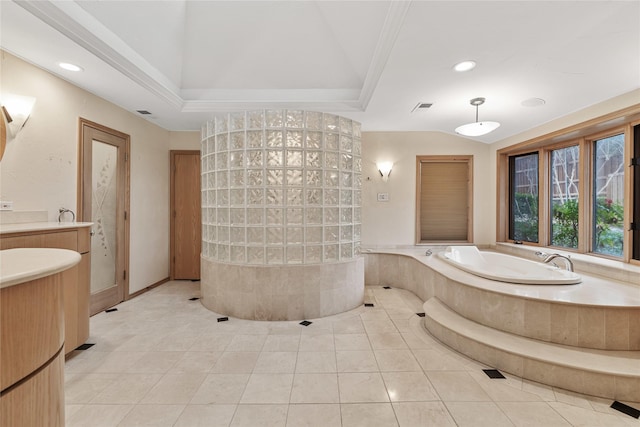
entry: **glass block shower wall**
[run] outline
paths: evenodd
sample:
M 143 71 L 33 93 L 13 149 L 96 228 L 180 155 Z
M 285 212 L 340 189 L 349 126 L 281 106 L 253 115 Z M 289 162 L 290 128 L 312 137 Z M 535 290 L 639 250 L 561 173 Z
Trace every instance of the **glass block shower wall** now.
M 262 110 L 219 115 L 204 125 L 202 131 L 202 208 L 203 234 L 202 257 L 222 263 L 253 265 L 296 265 L 330 263 L 354 259 L 360 253 L 361 207 L 361 141 L 360 124 L 349 119 L 326 113 L 291 110 Z

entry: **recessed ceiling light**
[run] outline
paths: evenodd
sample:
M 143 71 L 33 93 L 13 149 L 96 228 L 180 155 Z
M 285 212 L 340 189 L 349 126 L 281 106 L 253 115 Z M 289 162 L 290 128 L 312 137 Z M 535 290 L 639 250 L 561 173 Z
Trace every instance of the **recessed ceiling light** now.
M 60 61 L 59 66 L 62 68 L 66 70 L 76 72 L 83 71 L 83 68 L 77 65 L 71 63 L 61 62 Z
M 464 72 L 469 71 L 475 68 L 476 66 L 476 62 L 472 60 L 465 60 L 454 65 L 453 69 L 458 72 Z
M 521 105 L 525 107 L 536 107 L 544 105 L 547 102 L 543 99 L 539 98 L 530 98 L 521 102 Z

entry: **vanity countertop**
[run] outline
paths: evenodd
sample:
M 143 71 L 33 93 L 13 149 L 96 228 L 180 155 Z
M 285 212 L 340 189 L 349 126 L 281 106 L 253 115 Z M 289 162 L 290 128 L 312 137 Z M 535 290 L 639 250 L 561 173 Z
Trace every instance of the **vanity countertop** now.
M 77 252 L 64 249 L 38 248 L 15 248 L 0 251 L 0 288 L 4 288 L 51 275 L 65 270 L 74 266 L 80 262 L 82 256 Z
M 32 222 L 28 223 L 20 223 L 0 224 L 0 234 L 15 233 L 24 232 L 43 231 L 60 230 L 85 227 L 89 227 L 94 224 L 91 222 Z

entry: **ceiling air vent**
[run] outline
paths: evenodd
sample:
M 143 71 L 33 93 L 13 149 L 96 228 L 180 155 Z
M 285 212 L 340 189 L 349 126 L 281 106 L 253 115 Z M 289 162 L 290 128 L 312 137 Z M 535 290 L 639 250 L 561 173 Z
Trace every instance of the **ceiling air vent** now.
M 424 110 L 429 108 L 432 107 L 433 103 L 425 103 L 419 102 L 411 111 L 412 113 L 418 110 Z
M 139 114 L 144 115 L 151 115 L 152 113 L 146 110 L 136 110 Z

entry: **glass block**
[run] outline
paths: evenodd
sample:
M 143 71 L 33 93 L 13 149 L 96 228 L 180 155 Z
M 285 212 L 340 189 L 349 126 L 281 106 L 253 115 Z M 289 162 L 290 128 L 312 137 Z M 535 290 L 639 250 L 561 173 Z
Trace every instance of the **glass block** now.
M 269 264 L 282 264 L 284 259 L 283 256 L 284 249 L 282 248 L 266 248 L 266 263 Z
M 339 157 L 338 153 L 326 152 L 325 153 L 325 168 L 328 169 L 338 169 L 339 165 Z
M 228 175 L 228 171 L 224 170 L 226 171 L 218 171 L 216 174 L 216 184 L 217 188 L 227 188 L 229 185 Z
M 353 209 L 353 222 L 356 223 L 360 223 L 361 221 L 361 208 L 357 207 Z
M 353 258 L 353 244 L 351 243 L 340 244 L 340 258 L 341 260 L 345 260 Z
M 340 223 L 339 222 L 339 209 L 337 208 L 324 208 L 324 223 L 327 224 L 331 225 Z
M 286 113 L 285 126 L 288 128 L 303 128 L 304 124 L 304 112 L 299 110 L 287 110 Z
M 229 241 L 229 227 L 225 226 L 218 226 L 217 229 L 217 241 L 223 243 L 228 243 Z
M 262 110 L 255 110 L 257 111 L 252 111 L 248 112 L 248 128 L 253 129 L 262 129 L 264 126 L 264 111 Z
M 324 262 L 330 262 L 337 261 L 338 259 L 338 245 L 325 245 L 324 248 Z
M 263 167 L 264 163 L 263 158 L 264 154 L 262 150 L 249 150 L 246 152 L 247 162 L 247 167 Z
M 207 184 L 207 187 L 211 189 L 216 187 L 216 181 L 215 177 L 216 177 L 215 173 L 208 173 L 207 176 L 206 180 Z
M 353 149 L 353 142 L 352 138 L 347 136 L 341 135 L 340 138 L 340 150 L 343 151 L 351 153 Z
M 260 208 L 247 208 L 246 221 L 247 225 L 262 225 L 264 220 L 263 218 L 264 216 L 264 210 Z
M 282 186 L 284 182 L 284 171 L 281 169 L 266 169 L 266 186 Z
M 236 130 L 244 130 L 245 128 L 245 113 L 243 112 L 236 112 L 231 114 L 230 119 L 231 125 L 231 129 L 229 129 L 233 131 Z
M 287 246 L 286 251 L 287 261 L 286 259 L 287 264 L 301 264 L 303 261 L 303 246 Z
M 352 122 L 352 133 L 354 137 L 359 139 L 361 136 L 361 124 L 358 122 L 354 122 L 356 121 Z
M 284 203 L 284 199 L 283 190 L 281 189 L 274 189 L 268 188 L 266 191 L 266 203 L 269 205 L 283 205 Z
M 324 228 L 324 241 L 325 243 L 329 243 L 338 242 L 339 240 L 339 227 L 337 226 L 329 226 Z
M 352 223 L 353 213 L 353 209 L 351 208 L 340 208 L 340 222 L 343 224 L 347 224 Z
M 250 205 L 262 205 L 264 202 L 264 189 L 262 188 L 251 188 L 247 189 L 247 204 Z
M 229 224 L 229 208 L 218 208 L 217 211 L 217 223 L 220 224 Z
M 305 213 L 306 225 L 315 224 L 321 225 L 323 222 L 323 208 L 315 208 L 309 207 L 305 209 Z
M 349 119 L 343 117 L 339 117 L 339 121 L 340 131 L 343 134 L 347 135 L 351 135 L 352 133 L 352 121 Z
M 245 148 L 245 135 L 244 131 L 240 131 L 242 132 L 233 132 L 230 134 L 231 140 L 230 149 L 233 150 L 240 150 Z
M 351 188 L 353 184 L 352 179 L 353 174 L 349 172 L 342 172 L 340 175 L 341 181 L 340 183 L 341 187 Z
M 302 167 L 303 163 L 303 156 L 302 151 L 298 150 L 287 150 L 286 157 L 286 166 L 289 167 Z
M 225 132 L 225 134 L 220 134 L 216 135 L 216 151 L 219 152 L 226 152 L 228 149 L 228 136 Z
M 281 227 L 266 227 L 266 245 L 282 245 L 284 242 L 284 229 Z
M 355 225 L 353 225 L 353 240 L 356 241 L 360 241 L 361 237 L 361 225 L 357 224 Z
M 306 134 L 305 143 L 305 147 L 308 149 L 321 149 L 322 147 L 322 136 L 323 136 L 322 132 L 307 131 Z
M 339 149 L 339 141 L 338 134 L 330 133 L 326 133 L 324 137 L 324 146 L 325 150 L 329 150 L 338 151 Z
M 340 190 L 340 204 L 343 205 L 351 206 L 353 203 L 352 191 L 350 190 Z
M 358 157 L 354 156 L 353 161 L 353 172 L 356 173 L 361 173 L 362 165 L 362 161 L 360 157 Z
M 201 246 L 201 252 L 202 256 L 207 257 L 211 257 L 209 253 L 209 244 L 204 242 L 203 242 Z
M 244 244 L 245 242 L 245 227 L 232 227 L 234 226 L 230 227 L 230 243 L 235 244 Z
M 360 256 L 362 252 L 361 251 L 361 247 L 360 242 L 354 242 L 353 247 L 353 251 L 354 257 Z
M 288 188 L 286 189 L 287 193 L 287 204 L 290 206 L 302 205 L 304 204 L 303 199 L 303 192 L 302 188 Z
M 283 110 L 267 110 L 266 112 L 265 119 L 266 123 L 265 124 L 267 128 L 277 128 L 282 127 L 284 123 L 283 116 Z
M 226 152 L 221 152 L 216 155 L 216 169 L 219 170 L 223 170 L 228 168 L 228 153 Z
M 323 200 L 322 195 L 323 197 L 323 193 L 322 189 L 309 188 L 311 189 L 306 189 L 306 204 L 309 205 L 322 205 Z
M 250 169 L 248 170 L 247 171 L 247 186 L 255 187 L 264 185 L 264 170 L 260 169 Z
M 325 130 L 334 131 L 338 132 L 339 128 L 339 117 L 332 114 L 325 113 L 324 116 L 324 125 Z
M 286 232 L 286 242 L 289 244 L 304 244 L 304 232 L 302 227 L 287 227 Z
M 348 241 L 348 242 L 352 241 L 353 237 L 353 229 L 351 225 L 345 225 L 340 227 L 340 241 L 345 242 L 343 241 Z
M 228 206 L 229 204 L 229 190 L 223 189 L 219 190 L 217 190 L 217 201 L 216 205 L 219 206 Z
M 226 114 L 220 114 L 215 117 L 215 125 L 216 133 L 227 132 L 228 130 L 228 115 Z
M 307 129 L 318 130 L 322 130 L 322 120 L 323 114 L 320 112 L 315 112 L 307 111 L 305 114 L 305 121 Z
M 269 147 L 273 148 L 282 147 L 283 145 L 283 135 L 282 131 L 267 131 L 266 134 L 266 146 Z
M 353 169 L 353 157 L 351 154 L 343 153 L 340 156 L 340 169 L 344 171 L 352 171 Z
M 361 174 L 359 173 L 354 173 L 353 178 L 353 188 L 359 189 L 360 187 L 361 189 L 362 181 Z
M 286 182 L 288 186 L 302 186 L 303 184 L 302 175 L 303 177 L 303 170 L 299 169 L 287 169 L 286 172 Z
M 305 184 L 308 186 L 318 187 L 322 186 L 322 170 L 306 170 L 305 173 L 306 177 Z
M 247 227 L 247 243 L 250 245 L 264 245 L 264 227 Z
M 325 189 L 324 194 L 324 204 L 328 206 L 337 206 L 339 203 L 339 190 L 335 189 Z
M 305 165 L 306 167 L 315 168 L 322 168 L 323 164 L 323 159 L 322 152 L 318 151 L 306 151 L 305 156 Z
M 229 212 L 230 214 L 230 224 L 235 225 L 244 225 L 245 223 L 245 212 L 244 208 L 231 208 Z
M 217 247 L 218 245 L 214 243 L 210 243 L 206 245 L 208 248 L 208 253 L 209 257 L 214 258 L 212 259 L 217 259 L 218 255 L 217 251 Z
M 360 190 L 354 190 L 353 193 L 353 205 L 358 206 L 360 206 L 362 203 L 362 194 Z
M 206 130 L 203 130 L 206 132 L 206 136 L 210 136 L 215 134 L 215 121 L 213 120 L 211 120 L 206 123 Z
M 264 134 L 262 130 L 256 131 L 247 131 L 247 147 L 253 149 L 262 148 L 264 145 Z
M 269 166 L 283 166 L 283 152 L 281 151 L 268 150 L 267 152 L 266 150 L 266 165 Z
M 305 246 L 305 263 L 309 263 L 309 264 L 322 262 L 322 252 L 323 246 Z
M 245 167 L 244 162 L 244 152 L 242 151 L 232 151 L 230 152 L 229 153 L 229 164 L 230 168 L 243 168 Z
M 284 222 L 284 210 L 281 208 L 266 208 L 266 225 L 282 225 Z
M 305 242 L 308 244 L 319 244 L 323 242 L 323 231 L 322 227 L 311 227 L 307 226 L 305 230 Z
M 247 247 L 247 260 L 249 264 L 265 264 L 265 252 L 264 248 L 260 247 Z
M 243 188 L 241 189 L 231 189 L 230 192 L 230 205 L 235 206 L 241 206 L 245 205 L 245 189 Z
M 217 247 L 218 254 L 217 259 L 222 262 L 228 262 L 229 260 L 229 256 L 230 250 L 228 245 L 224 245 L 219 244 Z
M 287 208 L 286 213 L 286 224 L 291 225 L 302 225 L 304 217 L 304 208 Z
M 244 170 L 231 170 L 230 173 L 230 186 L 233 187 L 244 187 L 245 185 L 245 175 Z
M 209 208 L 207 211 L 206 215 L 208 225 L 209 224 L 216 224 L 217 220 L 216 221 L 217 215 L 217 209 Z
M 231 247 L 230 245 L 230 261 L 234 263 L 246 263 L 245 247 L 243 246 L 236 246 L 232 245 Z
M 210 154 L 215 153 L 215 139 L 214 137 L 210 137 L 207 141 L 207 153 Z
M 303 132 L 301 131 L 297 131 L 287 130 L 286 133 L 286 145 L 287 147 L 298 148 L 302 148 L 303 144 Z

